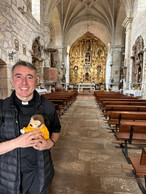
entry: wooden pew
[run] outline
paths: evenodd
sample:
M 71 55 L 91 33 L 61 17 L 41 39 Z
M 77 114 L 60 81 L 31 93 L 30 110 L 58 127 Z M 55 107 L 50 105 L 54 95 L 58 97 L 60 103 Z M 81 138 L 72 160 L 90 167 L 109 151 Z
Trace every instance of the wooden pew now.
M 99 104 L 101 98 L 133 98 L 131 97 L 130 97 L 119 92 L 107 91 L 94 91 L 94 95 L 96 99 L 96 100 Z
M 99 106 L 104 107 L 107 105 L 133 105 L 146 106 L 146 101 L 136 101 L 132 99 L 128 101 L 127 100 L 115 101 L 103 101 L 103 103 Z
M 116 131 L 118 128 L 121 120 L 135 120 L 133 121 L 138 120 L 146 120 L 146 112 L 137 112 L 139 111 L 135 112 L 131 111 L 132 112 L 126 111 L 111 111 L 109 115 L 109 119 L 108 121 L 109 125 L 115 125 L 116 127 Z
M 55 96 L 52 96 L 44 95 L 47 99 L 51 101 L 55 104 L 58 104 L 60 108 L 61 107 L 63 108 L 61 109 L 68 110 L 66 109 L 70 106 L 70 102 L 68 98 L 67 97 L 63 97 L 57 96 L 59 97 Z
M 146 101 L 146 99 L 134 98 L 129 97 L 131 98 L 126 97 L 128 98 L 122 98 L 122 101 L 132 101 L 130 100 L 135 101 L 140 101 L 141 102 Z M 102 103 L 104 101 L 121 101 L 121 98 L 100 98 L 100 103 Z
M 131 105 L 107 105 L 101 110 L 105 112 L 110 111 L 133 111 L 146 112 L 146 106 Z
M 108 103 L 109 101 L 109 104 L 113 102 L 114 101 L 121 102 L 121 101 L 123 102 L 127 101 L 128 102 L 132 101 L 133 102 L 146 102 L 146 98 L 145 100 L 143 99 L 144 100 L 140 99 L 135 98 L 137 99 L 133 98 L 117 98 L 119 99 L 115 98 L 101 98 L 98 104 L 99 104 L 100 107 L 104 107 L 107 101 Z
M 123 148 L 122 151 L 128 162 L 129 162 L 128 151 L 128 144 L 135 145 L 146 145 L 146 121 L 125 121 L 123 120 L 120 122 L 119 131 L 115 132 L 115 135 L 118 140 L 121 140 L 125 142 L 112 142 L 118 144 Z M 134 141 L 138 141 L 137 143 L 133 143 L 133 139 Z
M 140 181 L 138 181 L 138 185 L 141 190 L 143 194 L 146 194 L 146 148 L 145 146 L 142 150 L 141 156 L 137 158 L 135 157 L 130 157 L 130 160 L 134 170 L 134 174 L 139 175 L 144 175 L 144 180 L 145 184 L 144 187 Z
M 146 112 L 146 106 L 142 106 L 130 105 L 107 105 L 103 108 L 102 109 L 103 113 L 106 119 L 107 118 L 110 116 L 110 115 L 112 111 L 121 111 L 136 112 Z
M 54 103 L 57 111 L 59 114 L 60 115 L 66 111 L 64 110 L 68 110 L 67 109 L 72 103 L 73 102 L 74 102 L 78 94 L 78 92 L 76 91 L 56 91 L 58 92 L 54 92 L 45 94 L 44 95 L 46 98 Z
M 51 93 L 43 95 L 50 100 L 63 100 L 67 103 L 64 103 L 68 106 L 70 106 L 71 103 L 76 99 L 77 93 L 76 92 L 66 91 L 60 91 Z

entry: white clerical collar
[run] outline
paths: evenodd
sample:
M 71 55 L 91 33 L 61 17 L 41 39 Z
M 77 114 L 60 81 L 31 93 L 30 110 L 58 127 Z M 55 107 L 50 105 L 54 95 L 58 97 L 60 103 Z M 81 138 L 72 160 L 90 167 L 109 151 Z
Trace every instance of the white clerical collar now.
M 28 105 L 30 103 L 27 101 L 22 101 L 22 105 Z

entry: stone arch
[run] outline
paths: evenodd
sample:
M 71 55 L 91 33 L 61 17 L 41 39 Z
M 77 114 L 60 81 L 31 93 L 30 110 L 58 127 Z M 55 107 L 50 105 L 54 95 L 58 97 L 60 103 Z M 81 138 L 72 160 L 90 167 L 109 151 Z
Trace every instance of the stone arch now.
M 3 99 L 7 97 L 8 95 L 8 87 L 7 82 L 8 84 L 7 80 L 8 82 L 7 77 L 7 67 L 5 62 L 1 59 L 0 60 L 0 81 L 1 79 L 0 86 L 0 99 Z

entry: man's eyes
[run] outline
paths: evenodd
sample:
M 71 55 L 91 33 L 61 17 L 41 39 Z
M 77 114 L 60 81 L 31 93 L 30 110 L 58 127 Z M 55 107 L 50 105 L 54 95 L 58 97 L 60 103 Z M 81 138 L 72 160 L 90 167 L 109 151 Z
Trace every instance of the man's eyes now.
M 27 76 L 27 79 L 33 79 L 33 77 L 31 76 Z
M 17 78 L 21 78 L 21 76 L 19 75 L 14 76 Z
M 19 75 L 14 76 L 18 79 L 22 79 L 24 78 L 20 75 Z M 33 79 L 33 76 L 26 76 L 26 79 L 31 80 Z

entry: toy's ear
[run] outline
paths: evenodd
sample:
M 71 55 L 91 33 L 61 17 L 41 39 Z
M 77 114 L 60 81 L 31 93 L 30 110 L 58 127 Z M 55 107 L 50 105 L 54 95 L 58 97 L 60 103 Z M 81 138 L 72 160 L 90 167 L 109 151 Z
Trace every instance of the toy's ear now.
M 30 122 L 33 122 L 34 121 L 33 117 L 31 117 Z
M 38 120 L 42 122 L 43 123 L 44 122 L 44 118 L 43 115 L 38 115 Z

